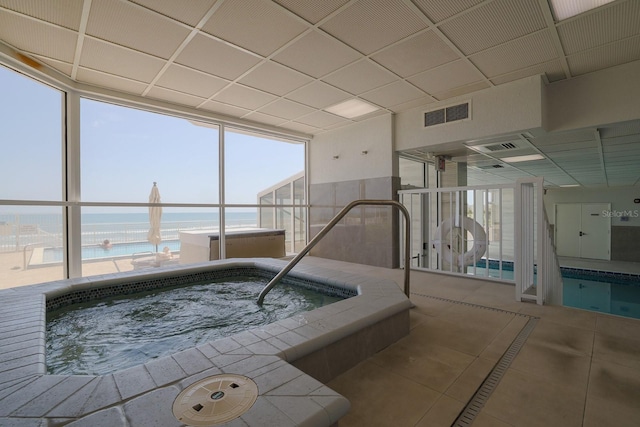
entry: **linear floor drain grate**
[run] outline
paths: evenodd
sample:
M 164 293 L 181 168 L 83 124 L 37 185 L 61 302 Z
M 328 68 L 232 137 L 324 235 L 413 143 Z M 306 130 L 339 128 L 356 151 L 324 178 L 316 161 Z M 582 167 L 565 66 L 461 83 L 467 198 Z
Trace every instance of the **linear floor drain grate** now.
M 529 335 L 534 328 L 537 322 L 538 318 L 530 318 L 526 325 L 525 325 L 479 388 L 452 425 L 452 427 L 466 427 L 472 424 L 475 418 L 479 413 L 482 408 L 499 383 L 502 377 L 526 341 Z

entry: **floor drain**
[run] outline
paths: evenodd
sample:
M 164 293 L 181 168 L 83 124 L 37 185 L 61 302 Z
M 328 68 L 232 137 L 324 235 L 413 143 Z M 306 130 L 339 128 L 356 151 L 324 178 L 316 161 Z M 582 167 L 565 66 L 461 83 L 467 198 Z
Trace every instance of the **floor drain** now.
M 452 425 L 452 427 L 465 427 L 471 425 L 488 399 L 495 389 L 508 368 L 524 344 L 537 323 L 537 318 L 530 318 L 526 325 L 522 329 L 510 346 L 497 363 Z
M 205 378 L 187 387 L 178 395 L 173 404 L 173 414 L 178 420 L 187 425 L 194 426 L 213 426 L 225 423 L 238 417 L 250 409 L 257 399 L 258 391 L 256 383 L 244 376 L 232 374 L 223 374 Z

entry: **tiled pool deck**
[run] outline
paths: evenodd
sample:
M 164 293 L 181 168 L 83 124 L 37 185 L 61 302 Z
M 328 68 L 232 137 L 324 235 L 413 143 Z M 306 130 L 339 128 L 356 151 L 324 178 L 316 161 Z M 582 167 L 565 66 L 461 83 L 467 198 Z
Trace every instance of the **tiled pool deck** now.
M 251 266 L 275 272 L 285 265 L 284 261 L 258 259 L 216 262 L 183 268 L 167 267 L 143 273 L 122 273 L 0 290 L 0 426 L 44 426 L 57 425 L 101 427 L 138 426 L 183 426 L 171 413 L 174 398 L 186 387 L 203 378 L 219 374 L 240 374 L 252 379 L 258 384 L 259 398 L 249 411 L 226 425 L 233 426 L 292 426 L 297 425 L 332 426 L 349 411 L 349 401 L 297 367 L 312 367 L 314 377 L 328 381 L 408 333 L 410 303 L 394 281 L 332 270 L 312 265 L 299 265 L 292 273 L 302 279 L 316 280 L 335 286 L 357 289 L 359 295 L 318 309 L 229 337 L 202 345 L 125 370 L 102 376 L 70 375 L 47 375 L 45 364 L 45 327 L 47 298 L 129 280 L 165 278 L 177 271 L 193 274 L 215 268 L 221 269 L 236 266 Z

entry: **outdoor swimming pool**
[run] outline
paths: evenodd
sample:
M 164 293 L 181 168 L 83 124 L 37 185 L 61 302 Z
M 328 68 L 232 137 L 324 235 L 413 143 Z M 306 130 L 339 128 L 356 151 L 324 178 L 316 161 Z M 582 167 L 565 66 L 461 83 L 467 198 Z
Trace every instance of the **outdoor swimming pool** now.
M 135 253 L 150 251 L 155 253 L 155 246 L 148 242 L 132 242 L 128 243 L 115 243 L 109 249 L 105 249 L 99 245 L 82 246 L 82 259 L 84 260 L 130 256 Z M 61 262 L 63 258 L 63 248 L 44 248 L 42 259 L 42 263 L 46 264 L 51 263 Z M 163 241 L 159 246 L 159 252 L 166 246 L 173 252 L 180 251 L 180 240 L 173 240 L 169 241 Z M 34 263 L 30 263 L 32 266 Z

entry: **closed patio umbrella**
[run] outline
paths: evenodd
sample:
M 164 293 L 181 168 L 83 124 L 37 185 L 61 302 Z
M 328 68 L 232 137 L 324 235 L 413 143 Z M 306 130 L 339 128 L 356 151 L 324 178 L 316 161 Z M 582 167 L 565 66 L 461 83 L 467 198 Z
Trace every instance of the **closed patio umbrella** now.
M 160 232 L 161 219 L 162 215 L 162 208 L 159 206 L 150 206 L 149 211 L 150 229 L 148 233 L 148 241 L 156 246 L 156 252 L 158 252 L 158 245 L 162 240 Z M 160 194 L 156 182 L 154 182 L 149 198 L 149 203 L 161 203 Z

